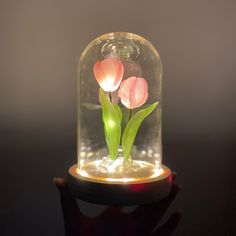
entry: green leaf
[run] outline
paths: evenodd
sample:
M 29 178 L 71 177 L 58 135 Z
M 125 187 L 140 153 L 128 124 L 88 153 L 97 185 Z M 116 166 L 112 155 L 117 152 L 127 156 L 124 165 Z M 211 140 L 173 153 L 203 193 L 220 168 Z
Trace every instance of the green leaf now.
M 130 109 L 125 108 L 127 107 L 123 107 L 121 108 L 122 114 L 122 132 L 123 132 L 129 120 L 130 110 Z
M 122 114 L 120 108 L 117 104 L 113 104 L 107 97 L 102 89 L 100 89 L 99 94 L 102 107 L 102 112 L 104 127 L 105 136 L 110 158 L 114 160 L 115 159 L 117 158 L 118 154 L 118 149 L 120 144 L 121 132 L 121 126 Z
M 123 153 L 126 159 L 128 159 L 130 155 L 135 138 L 137 134 L 139 128 L 144 119 L 155 109 L 158 104 L 158 102 L 156 102 L 143 109 L 138 111 L 138 112 L 133 115 L 127 124 L 123 134 L 122 141 Z
M 112 103 L 119 117 L 121 123 L 122 119 L 122 112 L 118 104 L 114 104 Z

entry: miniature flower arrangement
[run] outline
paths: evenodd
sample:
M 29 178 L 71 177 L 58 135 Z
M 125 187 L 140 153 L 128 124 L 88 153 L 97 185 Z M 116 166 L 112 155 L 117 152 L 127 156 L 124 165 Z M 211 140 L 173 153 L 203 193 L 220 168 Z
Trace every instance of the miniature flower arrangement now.
M 77 136 L 77 157 L 78 163 L 70 167 L 68 174 L 68 182 L 72 193 L 79 199 L 95 203 L 109 205 L 132 205 L 149 203 L 162 199 L 170 193 L 172 184 L 171 170 L 162 163 L 162 65 L 159 53 L 149 41 L 138 35 L 127 32 L 112 32 L 100 36 L 91 41 L 83 51 L 80 58 L 78 68 Z
M 146 102 L 148 98 L 148 85 L 145 78 L 137 77 L 134 75 L 128 78 L 123 78 L 124 74 L 124 66 L 119 57 L 109 57 L 101 61 L 96 62 L 93 69 L 95 78 L 100 86 L 99 92 L 99 96 L 102 109 L 102 118 L 104 125 L 104 132 L 110 159 L 115 160 L 118 156 L 118 151 L 121 143 L 123 156 L 127 161 L 131 156 L 132 148 L 140 126 L 145 119 L 145 118 L 149 116 L 157 106 L 158 102 L 143 106 Z M 114 96 L 116 99 L 113 101 Z M 120 102 L 123 106 L 119 105 Z

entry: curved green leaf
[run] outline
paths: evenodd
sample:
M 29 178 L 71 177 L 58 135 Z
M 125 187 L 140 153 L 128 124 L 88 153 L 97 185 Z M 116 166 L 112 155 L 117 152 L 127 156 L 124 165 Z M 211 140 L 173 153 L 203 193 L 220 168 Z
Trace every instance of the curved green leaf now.
M 119 117 L 121 123 L 122 119 L 122 112 L 118 104 L 114 104 L 112 103 Z
M 102 89 L 100 89 L 99 94 L 102 107 L 102 112 L 104 127 L 106 142 L 108 147 L 109 155 L 112 160 L 116 159 L 118 155 L 118 149 L 120 144 L 121 132 L 121 126 L 122 114 L 120 108 L 117 104 L 113 104 L 107 97 Z
M 122 132 L 123 132 L 129 120 L 130 110 L 130 109 L 125 108 L 127 107 L 123 107 L 121 108 L 122 114 L 122 123 L 121 124 L 122 128 Z
M 143 109 L 138 111 L 138 112 L 133 115 L 127 124 L 123 134 L 122 141 L 123 153 L 126 159 L 128 159 L 130 155 L 135 138 L 137 134 L 139 128 L 143 120 L 155 109 L 158 104 L 158 102 L 156 102 Z

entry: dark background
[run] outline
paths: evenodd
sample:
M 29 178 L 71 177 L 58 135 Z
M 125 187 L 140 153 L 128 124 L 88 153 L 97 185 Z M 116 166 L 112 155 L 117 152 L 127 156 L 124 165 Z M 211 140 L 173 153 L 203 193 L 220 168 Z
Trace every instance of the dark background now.
M 164 67 L 163 83 L 164 107 L 163 113 L 164 163 L 178 172 L 178 181 L 184 187 L 167 215 L 179 209 L 183 216 L 175 235 L 236 235 L 235 224 L 236 217 L 235 170 L 236 93 L 236 1 L 232 0 L 161 0 L 128 0 L 124 1 L 102 0 L 98 1 L 92 0 L 81 1 L 77 0 L 64 1 L 48 0 L 0 0 L 0 131 L 1 140 L 0 173 L 1 182 L 0 203 L 0 235 L 63 235 L 63 224 L 58 192 L 52 182 L 53 176 L 65 176 L 68 167 L 76 162 L 76 75 L 78 59 L 85 46 L 96 37 L 104 33 L 115 31 L 127 31 L 139 34 L 150 40 L 159 50 Z M 94 206 L 83 203 L 83 211 L 94 215 L 98 209 Z

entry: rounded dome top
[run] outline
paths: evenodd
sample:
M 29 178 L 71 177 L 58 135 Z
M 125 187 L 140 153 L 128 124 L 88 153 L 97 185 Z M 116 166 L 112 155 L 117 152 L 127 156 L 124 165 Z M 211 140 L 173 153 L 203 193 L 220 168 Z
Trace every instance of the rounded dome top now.
M 128 60 L 139 60 L 140 57 L 145 56 L 145 48 L 149 48 L 153 53 L 153 57 L 154 56 L 160 60 L 160 56 L 155 48 L 149 41 L 142 37 L 138 35 L 132 33 L 126 32 L 111 32 L 113 33 L 108 33 L 100 36 L 95 39 L 86 47 L 81 56 L 81 60 L 92 49 L 94 50 L 96 47 L 96 53 L 102 58 L 100 59 L 105 58 L 109 56 L 118 56 L 123 59 Z

